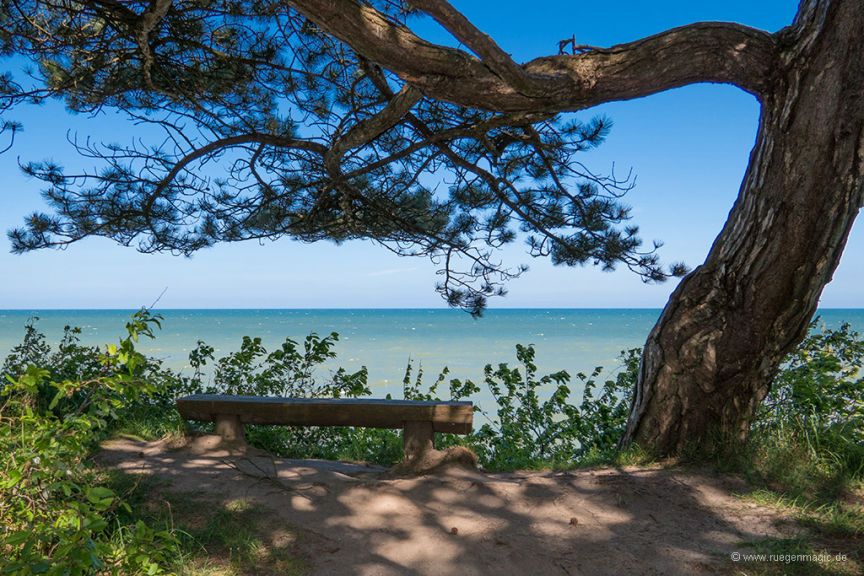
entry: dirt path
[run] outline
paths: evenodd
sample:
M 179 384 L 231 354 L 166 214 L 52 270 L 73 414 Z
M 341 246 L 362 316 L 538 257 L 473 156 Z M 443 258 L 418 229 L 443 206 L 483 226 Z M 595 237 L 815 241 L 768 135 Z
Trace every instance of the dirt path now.
M 114 441 L 105 446 L 101 461 L 124 471 L 154 474 L 167 480 L 171 491 L 203 491 L 225 501 L 241 499 L 273 511 L 281 521 L 304 535 L 299 544 L 315 575 L 589 575 L 730 573 L 729 556 L 742 541 L 777 535 L 770 512 L 735 499 L 729 494 L 748 488 L 732 479 L 687 470 L 632 468 L 505 474 L 490 474 L 454 468 L 429 477 L 392 478 L 381 468 L 332 462 L 277 460 L 254 454 L 243 455 L 215 449 L 215 437 L 205 437 L 186 447 L 173 449 L 163 442 Z

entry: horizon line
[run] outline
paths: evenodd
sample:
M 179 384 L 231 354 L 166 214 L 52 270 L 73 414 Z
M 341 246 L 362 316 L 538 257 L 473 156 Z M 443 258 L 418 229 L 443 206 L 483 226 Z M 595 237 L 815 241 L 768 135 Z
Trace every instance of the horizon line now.
M 147 309 L 157 312 L 162 311 L 358 311 L 448 311 L 465 312 L 459 308 L 443 307 L 286 307 L 282 308 L 270 307 L 159 307 L 151 308 L 142 307 L 132 308 L 66 308 L 13 307 L 15 308 L 0 308 L 0 312 L 25 312 L 29 311 L 48 312 L 126 312 Z M 485 309 L 483 313 L 499 310 L 663 310 L 663 307 L 651 307 L 639 306 L 635 307 L 617 306 L 593 307 L 571 307 L 551 306 L 549 307 L 498 307 Z M 864 310 L 864 306 L 856 307 L 833 307 L 818 307 L 817 310 Z

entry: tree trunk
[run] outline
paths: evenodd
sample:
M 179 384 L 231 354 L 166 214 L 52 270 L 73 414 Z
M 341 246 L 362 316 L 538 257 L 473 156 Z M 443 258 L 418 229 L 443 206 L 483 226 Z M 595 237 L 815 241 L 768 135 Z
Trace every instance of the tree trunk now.
M 762 106 L 758 138 L 737 200 L 705 263 L 680 283 L 646 343 L 630 418 L 621 444 L 637 443 L 657 455 L 678 453 L 690 443 L 710 449 L 715 443 L 730 448 L 745 440 L 754 411 L 764 397 L 784 355 L 803 338 L 824 286 L 830 281 L 862 201 L 862 165 L 864 161 L 864 7 L 862 0 L 802 0 L 794 25 L 773 35 L 735 24 L 697 23 L 608 49 L 591 49 L 579 54 L 543 57 L 517 67 L 505 52 L 452 9 L 439 3 L 422 2 L 427 11 L 479 57 L 428 43 L 358 0 L 291 0 L 291 4 L 331 34 L 432 97 L 470 107 L 502 112 L 575 111 L 607 101 L 630 99 L 697 82 L 731 82 L 760 98 Z
M 680 282 L 646 342 L 630 418 L 621 444 L 635 443 L 657 455 L 677 454 L 690 445 L 711 450 L 733 448 L 746 438 L 753 413 L 767 393 L 781 359 L 803 338 L 825 285 L 830 281 L 864 196 L 862 177 L 864 160 L 864 3 L 859 0 L 804 0 L 793 26 L 777 34 L 780 53 L 771 88 L 763 98 L 758 136 L 738 198 L 705 263 Z

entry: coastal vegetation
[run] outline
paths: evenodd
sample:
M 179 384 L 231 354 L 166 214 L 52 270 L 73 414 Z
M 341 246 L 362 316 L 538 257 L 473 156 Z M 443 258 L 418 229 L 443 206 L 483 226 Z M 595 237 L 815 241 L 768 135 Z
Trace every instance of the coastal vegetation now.
M 24 336 L 1 367 L 5 383 L 0 396 L 0 553 L 6 559 L 3 574 L 155 574 L 187 567 L 192 574 L 203 542 L 212 549 L 237 550 L 237 561 L 261 546 L 263 535 L 249 519 L 257 514 L 241 503 L 188 530 L 176 527 L 189 511 L 180 496 L 172 496 L 177 517 L 153 513 L 140 504 L 148 492 L 159 491 L 158 479 L 133 477 L 103 469 L 93 457 L 103 440 L 122 434 L 150 439 L 207 432 L 181 420 L 172 405 L 175 396 L 199 392 L 228 392 L 236 394 L 347 397 L 370 396 L 365 368 L 351 374 L 340 368 L 322 376 L 321 363 L 335 357 L 338 334 L 307 336 L 302 343 L 288 339 L 269 353 L 258 338 L 244 337 L 238 350 L 216 359 L 213 349 L 200 341 L 189 357 L 191 373 L 173 372 L 135 349 L 140 337 L 154 337 L 161 319 L 143 310 L 132 317 L 123 339 L 100 348 L 80 344 L 76 328 L 69 327 L 55 348 L 47 343 L 35 320 L 26 326 Z M 717 456 L 703 464 L 745 477 L 755 489 L 740 498 L 787 508 L 822 541 L 841 541 L 855 559 L 863 557 L 864 509 L 851 497 L 864 481 L 864 339 L 847 325 L 830 331 L 813 324 L 806 340 L 788 356 L 752 426 L 745 451 Z M 488 471 L 655 463 L 637 447 L 617 448 L 626 423 L 639 357 L 637 349 L 622 353 L 622 363 L 611 377 L 601 381 L 602 369 L 576 376 L 575 383 L 565 371 L 538 376 L 531 346 L 516 346 L 516 364 L 487 365 L 482 384 L 450 377 L 446 370 L 427 385 L 421 369 L 408 365 L 402 385 L 406 399 L 474 399 L 483 385 L 490 392 L 494 404 L 477 407 L 482 425 L 469 437 L 438 435 L 442 445 L 460 444 L 471 448 Z M 250 442 L 280 457 L 362 460 L 391 466 L 400 458 L 401 440 L 394 431 L 342 428 L 298 428 L 261 426 L 248 428 Z M 770 551 L 813 550 L 814 541 L 799 539 L 750 543 L 757 549 Z M 267 545 L 269 565 L 302 572 L 302 563 L 280 547 Z

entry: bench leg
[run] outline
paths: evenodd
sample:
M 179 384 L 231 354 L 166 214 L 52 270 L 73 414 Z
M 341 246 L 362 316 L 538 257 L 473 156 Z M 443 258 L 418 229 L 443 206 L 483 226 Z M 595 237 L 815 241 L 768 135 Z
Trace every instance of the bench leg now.
M 434 432 L 432 422 L 426 421 L 418 422 L 405 422 L 403 433 L 404 451 L 404 462 L 409 464 L 417 461 L 427 452 L 434 450 Z
M 245 444 L 245 437 L 243 424 L 238 415 L 216 415 L 215 420 L 215 433 L 222 437 L 223 441 L 240 444 Z

